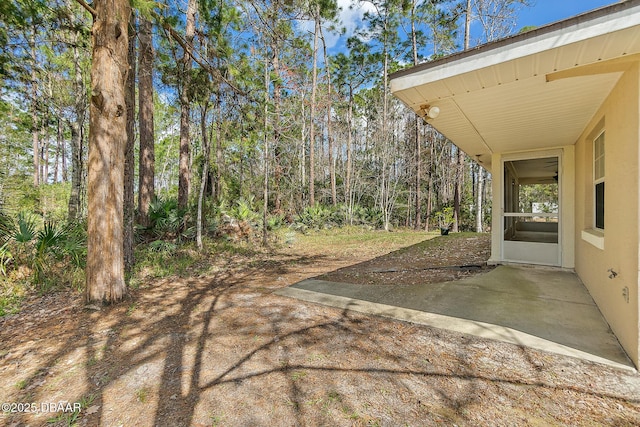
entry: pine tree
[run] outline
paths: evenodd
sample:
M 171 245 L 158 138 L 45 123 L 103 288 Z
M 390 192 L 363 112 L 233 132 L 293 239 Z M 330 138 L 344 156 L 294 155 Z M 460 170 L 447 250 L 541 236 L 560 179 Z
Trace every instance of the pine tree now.
M 124 276 L 123 231 L 124 154 L 127 137 L 126 125 L 127 120 L 125 96 L 125 87 L 128 71 L 128 28 L 131 11 L 128 0 L 96 0 L 94 4 L 95 10 L 92 32 L 93 47 L 91 77 L 90 129 L 89 138 L 87 240 L 86 283 L 86 299 L 91 302 L 112 302 L 120 300 L 126 292 Z

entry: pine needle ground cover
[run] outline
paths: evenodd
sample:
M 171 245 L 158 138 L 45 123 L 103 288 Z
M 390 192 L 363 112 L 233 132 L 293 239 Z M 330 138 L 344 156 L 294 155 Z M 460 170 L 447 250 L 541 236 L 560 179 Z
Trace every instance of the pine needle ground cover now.
M 417 260 L 442 243 L 460 251 L 463 240 L 478 245 L 483 236 L 447 239 L 409 231 L 390 232 L 323 232 L 291 235 L 279 245 L 266 249 L 248 245 L 235 249 L 211 246 L 188 268 L 188 253 L 162 259 L 169 267 L 174 257 L 181 268 L 179 274 L 171 274 L 168 267 L 159 275 L 143 275 L 124 303 L 106 307 L 87 306 L 73 290 L 27 299 L 18 313 L 0 318 L 0 402 L 68 402 L 69 406 L 47 406 L 55 412 L 8 412 L 0 415 L 1 425 L 173 426 L 304 425 L 371 426 L 482 425 L 640 425 L 640 377 L 637 373 L 494 341 L 318 305 L 274 295 L 274 291 L 298 281 L 376 260 L 385 268 L 385 262 L 401 263 L 405 257 Z M 150 271 L 157 260 L 149 258 L 145 267 Z

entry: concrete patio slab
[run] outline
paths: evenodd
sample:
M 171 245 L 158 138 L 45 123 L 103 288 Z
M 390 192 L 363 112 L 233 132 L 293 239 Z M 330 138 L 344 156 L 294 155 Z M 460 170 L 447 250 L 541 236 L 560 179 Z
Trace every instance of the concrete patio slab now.
M 393 318 L 506 342 L 584 359 L 628 369 L 635 369 L 585 288 L 574 273 L 555 269 L 513 266 L 499 266 L 495 270 L 459 281 L 420 285 L 404 285 L 400 283 L 392 286 L 360 285 L 309 279 L 277 291 L 276 294 L 346 309 Z

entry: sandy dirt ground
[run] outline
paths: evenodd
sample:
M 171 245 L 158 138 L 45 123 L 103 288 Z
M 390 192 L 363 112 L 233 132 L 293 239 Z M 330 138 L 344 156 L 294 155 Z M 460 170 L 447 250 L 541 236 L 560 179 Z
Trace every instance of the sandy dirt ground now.
M 365 279 L 403 273 L 406 280 L 419 280 L 406 270 L 419 269 L 420 275 L 453 280 L 452 274 L 482 274 L 481 269 L 429 269 L 438 266 L 481 265 L 487 256 L 486 235 L 465 239 L 442 239 L 386 253 L 399 247 L 363 247 L 345 250 L 344 245 L 315 245 L 307 248 L 298 242 L 278 249 L 274 253 L 222 254 L 211 260 L 207 275 L 149 280 L 122 303 L 107 307 L 86 306 L 79 295 L 69 292 L 31 298 L 20 313 L 0 319 L 0 400 L 3 404 L 0 425 L 161 426 L 416 426 L 440 425 L 545 426 L 549 425 L 624 426 L 640 425 L 640 376 L 636 371 L 624 370 L 452 332 L 317 305 L 274 295 L 273 291 L 307 278 L 331 274 Z M 372 272 L 372 268 L 398 271 Z

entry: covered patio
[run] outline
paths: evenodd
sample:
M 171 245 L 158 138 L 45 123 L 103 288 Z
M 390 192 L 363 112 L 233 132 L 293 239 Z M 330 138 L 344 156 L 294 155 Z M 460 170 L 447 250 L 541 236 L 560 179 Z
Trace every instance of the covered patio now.
M 572 272 L 537 267 L 501 266 L 489 272 L 457 281 L 423 285 L 406 285 L 399 283 L 394 286 L 370 285 L 343 283 L 314 279 L 305 280 L 275 292 L 280 295 L 331 306 L 397 319 L 500 341 L 633 370 L 633 365 L 621 347 L 593 300 L 576 275 Z
M 636 367 L 640 366 L 640 129 L 640 0 L 625 0 L 574 17 L 397 72 L 390 76 L 391 91 L 397 98 L 492 174 L 492 242 L 490 264 L 553 266 L 575 271 Z M 527 193 L 536 193 L 537 197 L 522 197 Z M 540 316 L 554 316 L 542 311 Z M 581 339 L 589 340 L 584 332 Z

